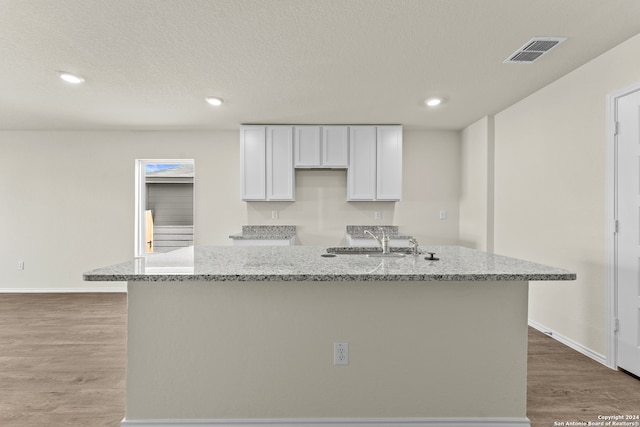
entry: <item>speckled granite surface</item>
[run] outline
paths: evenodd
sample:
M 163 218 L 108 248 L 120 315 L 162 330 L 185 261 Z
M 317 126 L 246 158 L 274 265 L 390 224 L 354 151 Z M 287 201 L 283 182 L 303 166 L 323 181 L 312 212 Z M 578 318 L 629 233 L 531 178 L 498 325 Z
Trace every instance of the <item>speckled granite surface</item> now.
M 398 226 L 382 225 L 346 225 L 346 233 L 353 238 L 361 239 L 364 238 L 373 239 L 370 235 L 364 233 L 365 230 L 368 230 L 377 236 L 381 236 L 381 230 L 385 230 L 383 232 L 391 238 L 400 239 L 410 239 L 412 236 L 403 235 L 399 235 Z
M 229 237 L 233 239 L 290 239 L 296 236 L 296 226 L 294 225 L 273 226 L 265 225 L 246 225 L 242 227 L 242 233 L 230 235 Z
M 193 272 L 188 273 L 182 272 L 145 272 L 145 267 L 132 261 L 87 272 L 83 278 L 88 281 L 489 281 L 502 280 L 515 281 L 538 280 L 575 280 L 575 274 L 565 270 L 457 246 L 420 246 L 422 252 L 435 252 L 440 261 L 426 261 L 424 255 L 389 258 L 368 257 L 364 255 L 338 255 L 326 257 L 326 247 L 298 246 L 276 247 L 226 247 L 195 247 Z

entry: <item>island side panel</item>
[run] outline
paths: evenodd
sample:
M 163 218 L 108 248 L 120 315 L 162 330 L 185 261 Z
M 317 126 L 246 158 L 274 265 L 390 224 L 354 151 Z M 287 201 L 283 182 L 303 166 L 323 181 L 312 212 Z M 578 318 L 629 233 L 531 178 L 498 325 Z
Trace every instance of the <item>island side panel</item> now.
M 465 417 L 526 417 L 527 282 L 281 282 L 128 282 L 128 321 L 127 420 L 162 419 L 326 418 Z M 333 366 L 333 342 L 349 342 L 350 366 Z

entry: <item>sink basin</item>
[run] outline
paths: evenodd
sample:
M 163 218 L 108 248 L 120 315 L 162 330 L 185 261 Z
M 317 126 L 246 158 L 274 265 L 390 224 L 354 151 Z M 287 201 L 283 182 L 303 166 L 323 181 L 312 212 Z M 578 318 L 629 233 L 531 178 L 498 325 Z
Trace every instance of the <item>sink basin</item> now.
M 331 254 L 342 255 L 366 255 L 372 257 L 402 257 L 408 254 L 413 254 L 413 247 L 390 247 L 390 254 L 383 254 L 381 249 L 378 247 L 354 247 L 350 246 L 348 247 L 333 247 L 327 248 L 326 252 Z
M 373 257 L 390 258 L 394 258 L 403 257 L 407 254 L 399 252 L 393 252 L 385 254 L 381 252 L 377 253 L 372 253 L 365 255 L 368 257 Z

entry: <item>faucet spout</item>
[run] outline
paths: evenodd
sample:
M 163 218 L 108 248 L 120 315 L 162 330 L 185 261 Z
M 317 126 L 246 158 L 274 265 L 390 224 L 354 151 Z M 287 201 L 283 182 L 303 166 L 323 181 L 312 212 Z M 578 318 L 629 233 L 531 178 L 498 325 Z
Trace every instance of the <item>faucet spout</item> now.
M 413 246 L 413 253 L 414 255 L 418 255 L 419 253 L 419 244 L 417 240 L 415 238 L 411 238 L 409 241 Z
M 383 254 L 388 254 L 390 253 L 389 242 L 389 237 L 385 234 L 384 229 L 380 228 L 380 229 L 382 233 L 382 238 L 380 238 L 374 235 L 371 231 L 367 230 L 364 231 L 364 234 L 368 234 L 376 240 L 380 246 L 382 250 Z
M 371 231 L 365 229 L 364 234 L 368 234 L 376 240 L 380 245 L 382 244 L 379 238 L 372 233 Z

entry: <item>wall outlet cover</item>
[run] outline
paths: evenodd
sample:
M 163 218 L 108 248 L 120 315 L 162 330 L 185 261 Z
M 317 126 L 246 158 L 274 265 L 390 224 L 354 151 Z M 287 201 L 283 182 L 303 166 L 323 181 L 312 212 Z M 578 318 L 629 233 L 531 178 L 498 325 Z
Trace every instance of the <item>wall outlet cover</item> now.
M 345 366 L 349 365 L 349 356 L 348 343 L 344 342 L 334 342 L 334 366 Z

